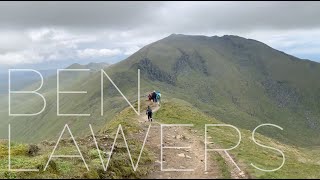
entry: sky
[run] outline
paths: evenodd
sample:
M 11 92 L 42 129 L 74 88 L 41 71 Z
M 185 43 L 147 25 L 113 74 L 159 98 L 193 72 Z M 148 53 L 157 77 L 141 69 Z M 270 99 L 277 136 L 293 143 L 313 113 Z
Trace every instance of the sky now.
M 189 2 L 83 2 L 23 2 L 0 2 L 0 68 L 18 67 L 61 68 L 76 62 L 82 64 L 93 62 L 103 62 L 114 63 L 124 59 L 146 45 L 174 33 L 179 34 L 202 35 L 210 36 L 231 34 L 261 41 L 272 47 L 298 57 L 320 62 L 320 2 Z

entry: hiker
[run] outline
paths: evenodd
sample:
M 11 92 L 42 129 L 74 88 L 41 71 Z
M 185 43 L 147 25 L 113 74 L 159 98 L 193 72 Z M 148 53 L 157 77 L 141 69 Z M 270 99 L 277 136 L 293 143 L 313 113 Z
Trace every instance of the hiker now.
M 152 98 L 153 102 L 157 102 L 156 96 L 156 92 L 155 89 L 152 93 Z
M 152 123 L 152 110 L 149 105 L 146 112 L 146 114 L 148 117 L 148 121 L 151 121 Z
M 158 104 L 159 106 L 160 104 L 161 95 L 160 91 L 157 91 L 156 94 L 156 101 Z
M 150 92 L 148 95 L 148 100 L 151 101 L 152 99 L 152 94 Z

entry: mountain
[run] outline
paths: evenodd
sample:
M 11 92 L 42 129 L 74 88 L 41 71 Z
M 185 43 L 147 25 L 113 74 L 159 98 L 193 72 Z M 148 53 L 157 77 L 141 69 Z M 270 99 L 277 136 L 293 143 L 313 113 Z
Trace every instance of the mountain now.
M 183 99 L 191 103 L 204 112 L 224 122 L 243 128 L 252 130 L 257 126 L 263 123 L 272 123 L 284 127 L 282 132 L 277 129 L 265 131 L 261 130 L 263 134 L 276 138 L 284 142 L 306 146 L 319 145 L 320 113 L 319 109 L 320 105 L 320 64 L 307 60 L 302 60 L 274 49 L 258 41 L 230 35 L 219 37 L 193 36 L 175 34 L 146 46 L 126 60 L 119 63 L 111 70 L 123 69 L 127 66 L 126 72 L 139 68 L 144 79 L 149 82 L 150 91 L 154 86 L 162 91 L 168 99 L 172 97 Z
M 208 115 L 215 117 L 225 123 L 229 123 L 241 128 L 252 130 L 257 126 L 263 123 L 272 123 L 283 127 L 283 131 L 273 128 L 267 128 L 259 130 L 263 134 L 286 143 L 308 146 L 320 145 L 319 135 L 320 111 L 320 64 L 307 60 L 302 60 L 274 49 L 261 42 L 236 36 L 227 35 L 220 37 L 194 36 L 177 34 L 173 34 L 165 38 L 146 46 L 125 60 L 104 69 L 123 93 L 128 97 L 129 101 L 136 102 L 137 98 L 137 69 L 141 70 L 141 95 L 155 89 L 160 90 L 164 99 L 176 98 L 185 100 Z M 105 77 L 104 117 L 100 117 L 100 72 L 91 72 L 88 76 L 79 76 L 64 84 L 65 88 L 89 91 L 87 94 L 69 95 L 61 98 L 61 108 L 66 112 L 91 113 L 92 117 L 56 117 L 56 87 L 54 78 L 47 83 L 49 88 L 44 88 L 44 94 L 47 98 L 48 107 L 41 115 L 30 118 L 15 118 L 11 121 L 16 129 L 14 135 L 19 140 L 31 139 L 35 141 L 52 137 L 57 137 L 65 123 L 71 123 L 76 134 L 85 134 L 90 133 L 87 127 L 90 122 L 97 131 L 103 124 L 128 105 Z M 33 110 L 41 105 L 41 100 L 39 106 L 16 106 L 19 110 L 29 111 Z M 26 103 L 35 104 L 35 100 L 29 98 Z

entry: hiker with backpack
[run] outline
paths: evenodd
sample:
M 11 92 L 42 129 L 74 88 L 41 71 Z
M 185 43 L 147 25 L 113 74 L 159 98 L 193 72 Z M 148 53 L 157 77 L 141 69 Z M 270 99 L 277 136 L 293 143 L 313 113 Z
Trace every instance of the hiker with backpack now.
M 149 105 L 146 111 L 146 115 L 148 116 L 148 121 L 151 121 L 152 123 L 152 113 L 153 115 L 152 110 Z
M 151 101 L 152 99 L 152 93 L 148 94 L 148 100 Z
M 157 102 L 156 96 L 156 92 L 155 89 L 152 93 L 152 98 L 153 102 Z
M 156 101 L 158 104 L 159 106 L 160 104 L 161 95 L 160 91 L 157 91 L 156 94 Z

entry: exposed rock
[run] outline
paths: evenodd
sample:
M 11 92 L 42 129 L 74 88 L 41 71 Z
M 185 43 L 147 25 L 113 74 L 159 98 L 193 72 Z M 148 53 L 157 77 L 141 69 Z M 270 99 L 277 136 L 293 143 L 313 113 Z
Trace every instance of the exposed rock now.
M 155 163 L 157 163 L 161 164 L 162 163 L 158 160 L 156 160 Z
M 178 135 L 174 138 L 179 139 L 184 139 L 184 136 L 182 135 Z
M 180 51 L 181 55 L 177 60 L 172 69 L 174 72 L 175 76 L 182 72 L 186 72 L 188 69 L 200 72 L 207 76 L 209 75 L 208 71 L 207 64 L 206 60 L 195 50 L 191 53 L 188 53 L 183 50 L 179 48 L 178 50 Z
M 40 148 L 36 145 L 29 145 L 28 151 L 28 155 L 31 156 L 36 156 L 40 150 Z
M 245 177 L 245 174 L 242 170 L 239 174 L 240 177 Z
M 138 69 L 140 69 L 144 76 L 146 76 L 151 80 L 156 80 L 170 84 L 174 85 L 176 80 L 176 77 L 164 71 L 163 71 L 157 66 L 152 63 L 150 59 L 146 58 L 140 60 L 138 64 L 135 64 L 135 67 L 136 65 Z
M 180 157 L 186 157 L 184 153 L 181 153 L 177 155 Z
M 279 107 L 285 107 L 292 106 L 294 107 L 298 105 L 300 101 L 300 96 L 297 90 L 288 83 L 289 82 L 283 81 L 277 81 L 269 78 L 262 82 L 263 87 L 264 86 L 269 97 L 273 98 L 276 102 Z

